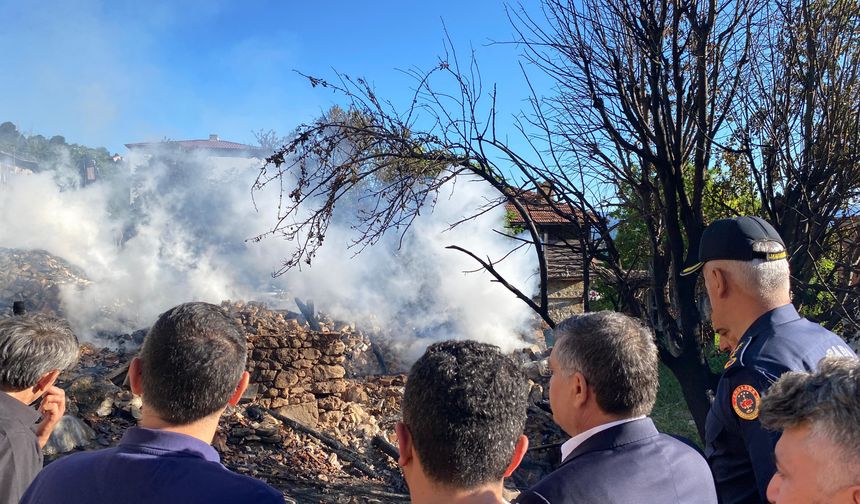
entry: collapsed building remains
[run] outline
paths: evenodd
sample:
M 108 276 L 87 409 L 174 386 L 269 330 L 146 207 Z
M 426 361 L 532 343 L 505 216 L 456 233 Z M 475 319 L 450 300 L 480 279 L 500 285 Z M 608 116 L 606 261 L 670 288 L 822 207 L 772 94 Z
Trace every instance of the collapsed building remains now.
M 259 303 L 223 302 L 221 308 L 243 328 L 248 340 L 248 369 L 252 376 L 252 385 L 238 406 L 227 408 L 213 443 L 225 465 L 235 471 L 262 479 L 282 491 L 289 503 L 408 503 L 408 493 L 396 462 L 394 425 L 400 418 L 400 403 L 406 381 L 402 363 L 394 361 L 396 354 L 383 339 L 371 338 L 352 324 L 285 310 L 272 310 Z M 59 383 L 68 393 L 68 412 L 55 431 L 45 452 L 49 460 L 75 451 L 96 449 L 116 445 L 124 432 L 140 418 L 142 401 L 130 393 L 124 378 L 127 366 L 146 334 L 143 329 L 130 334 L 98 334 L 96 342 L 83 344 L 78 366 L 62 374 Z M 1 249 L 0 258 L 1 317 L 11 315 L 11 300 L 25 300 L 28 310 L 60 314 L 58 290 L 62 284 L 87 284 L 86 277 L 70 264 L 45 252 Z M 545 347 L 537 344 L 511 355 L 530 376 L 531 402 L 526 432 L 532 448 L 509 482 L 512 493 L 537 481 L 558 463 L 557 446 L 563 435 L 553 423 L 547 406 L 548 372 Z

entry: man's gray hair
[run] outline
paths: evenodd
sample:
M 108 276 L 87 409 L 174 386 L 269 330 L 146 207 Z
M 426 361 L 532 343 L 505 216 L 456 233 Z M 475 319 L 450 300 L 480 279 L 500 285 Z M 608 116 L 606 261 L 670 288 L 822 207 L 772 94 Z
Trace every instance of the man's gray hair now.
M 11 317 L 0 320 L 0 390 L 8 392 L 17 392 L 34 386 L 42 376 L 54 370 L 64 370 L 76 364 L 79 351 L 78 340 L 65 320 L 41 314 Z
M 748 294 L 759 297 L 764 302 L 783 296 L 788 296 L 790 292 L 790 274 L 788 261 L 784 259 L 769 261 L 762 259 L 756 259 L 749 261 L 723 260 L 714 261 L 727 271 L 735 283 Z M 781 252 L 785 250 L 783 245 L 775 241 L 762 241 L 754 243 L 752 248 L 756 252 Z
M 639 321 L 624 314 L 608 311 L 601 311 L 570 317 L 555 327 L 556 343 L 553 350 L 560 370 L 567 373 L 580 372 L 594 391 L 598 405 L 607 413 L 622 415 L 637 416 L 650 414 L 656 399 L 658 384 L 658 353 L 652 332 Z
M 860 484 L 860 358 L 828 357 L 820 361 L 818 370 L 814 373 L 800 372 L 788 372 L 772 385 L 762 400 L 760 418 L 761 424 L 772 430 L 782 430 L 809 425 L 812 437 L 825 438 L 838 448 L 839 454 L 829 454 L 828 459 L 833 461 L 833 469 L 820 471 L 832 485 Z

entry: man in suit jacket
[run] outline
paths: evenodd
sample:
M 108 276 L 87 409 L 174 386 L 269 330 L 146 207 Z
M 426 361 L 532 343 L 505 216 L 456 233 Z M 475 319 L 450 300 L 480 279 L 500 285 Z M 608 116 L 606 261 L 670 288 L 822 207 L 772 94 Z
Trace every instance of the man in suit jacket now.
M 658 432 L 648 416 L 656 399 L 658 384 L 658 356 L 652 333 L 636 320 L 622 314 L 605 311 L 570 317 L 555 328 L 556 342 L 550 357 L 550 403 L 556 423 L 572 437 L 561 446 L 562 462 L 559 468 L 518 497 L 518 504 L 585 504 L 640 503 L 716 504 L 717 500 L 713 479 L 706 461 L 695 449 L 672 437 Z

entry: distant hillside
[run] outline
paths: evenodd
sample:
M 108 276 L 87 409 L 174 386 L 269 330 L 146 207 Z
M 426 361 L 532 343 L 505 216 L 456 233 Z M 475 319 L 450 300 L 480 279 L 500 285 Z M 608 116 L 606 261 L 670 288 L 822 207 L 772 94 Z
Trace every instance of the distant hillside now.
M 68 144 L 62 135 L 55 135 L 49 138 L 42 135 L 28 135 L 20 132 L 15 124 L 7 121 L 0 124 L 0 151 L 12 154 L 24 160 L 38 163 L 40 171 L 57 169 L 61 167 L 66 168 L 80 169 L 86 162 L 95 161 L 103 176 L 112 170 L 113 161 L 109 152 L 105 147 L 93 148 L 78 144 Z

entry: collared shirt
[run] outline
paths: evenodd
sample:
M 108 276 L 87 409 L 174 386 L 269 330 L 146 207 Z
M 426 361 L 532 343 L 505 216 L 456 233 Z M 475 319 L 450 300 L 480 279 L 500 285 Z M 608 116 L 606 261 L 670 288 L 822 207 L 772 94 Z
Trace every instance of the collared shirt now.
M 117 447 L 67 456 L 48 465 L 39 475 L 21 500 L 21 504 L 40 503 L 157 503 L 161 504 L 230 503 L 284 503 L 283 495 L 259 480 L 231 472 L 221 464 L 219 455 L 210 445 L 196 438 L 182 434 L 138 427 L 129 429 Z
M 34 429 L 34 424 L 39 420 L 40 415 L 36 410 L 4 392 L 0 391 L 0 502 L 5 503 L 9 502 L 17 503 L 28 486 L 33 480 L 42 467 L 43 458 Z
M 705 436 L 705 455 L 711 467 L 721 502 L 727 504 L 766 502 L 766 488 L 775 471 L 773 452 L 780 434 L 764 430 L 758 419 L 761 397 L 782 374 L 789 371 L 814 371 L 823 357 L 834 355 L 856 358 L 855 353 L 835 334 L 800 316 L 792 304 L 788 304 L 765 313 L 749 327 L 730 356 L 719 382 L 713 403 L 706 419 Z
M 602 424 L 587 430 L 572 437 L 561 446 L 561 458 L 562 462 L 580 445 L 589 438 L 598 433 L 618 425 L 645 418 L 645 416 L 644 415 L 636 417 L 624 419 Z

